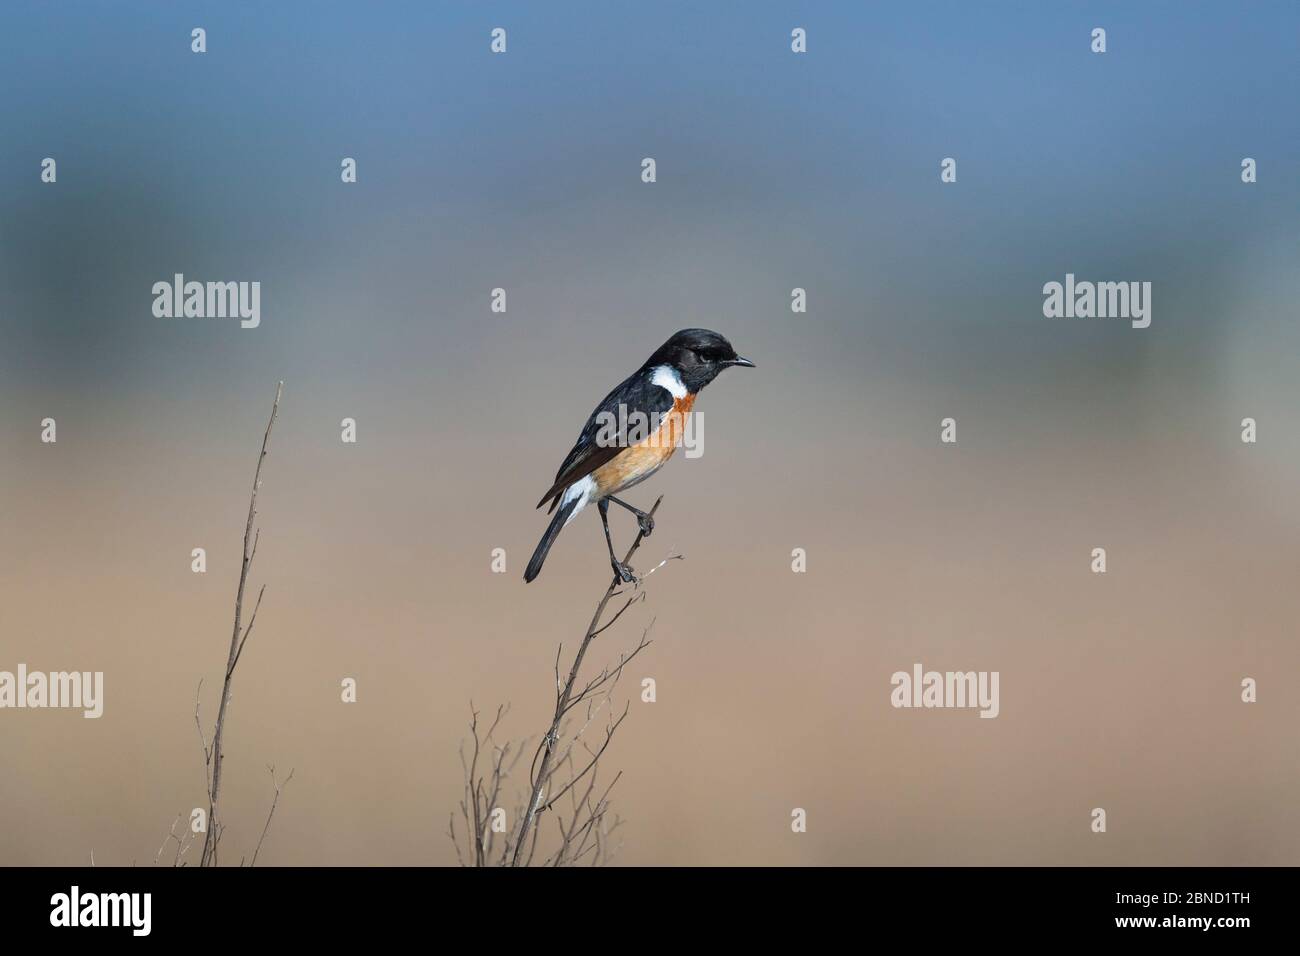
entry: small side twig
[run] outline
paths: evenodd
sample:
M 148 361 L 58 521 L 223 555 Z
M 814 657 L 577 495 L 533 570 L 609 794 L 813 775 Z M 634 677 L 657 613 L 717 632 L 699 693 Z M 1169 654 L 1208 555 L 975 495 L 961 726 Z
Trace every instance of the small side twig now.
M 282 790 L 292 780 L 294 772 L 293 767 L 282 784 L 276 782 L 274 765 L 267 765 L 270 773 L 274 790 L 274 795 L 265 825 L 254 851 L 250 866 L 255 866 L 262 845 L 269 830 Z

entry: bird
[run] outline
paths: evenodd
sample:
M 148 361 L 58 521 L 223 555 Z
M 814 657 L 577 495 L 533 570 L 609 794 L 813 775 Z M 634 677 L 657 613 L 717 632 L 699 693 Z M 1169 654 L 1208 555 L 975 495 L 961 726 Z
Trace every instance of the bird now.
M 534 581 L 559 533 L 591 503 L 597 504 L 616 581 L 635 584 L 638 580 L 630 567 L 619 561 L 614 551 L 608 520 L 609 503 L 617 504 L 634 514 L 642 535 L 649 536 L 655 527 L 652 516 L 615 496 L 650 477 L 667 462 L 681 441 L 686 421 L 700 391 L 728 367 L 756 368 L 753 362 L 737 354 L 728 340 L 717 332 L 697 327 L 677 331 L 635 371 L 603 398 L 587 420 L 577 440 L 561 464 L 553 483 L 536 507 L 549 503 L 552 519 L 529 561 L 524 576 L 525 583 Z

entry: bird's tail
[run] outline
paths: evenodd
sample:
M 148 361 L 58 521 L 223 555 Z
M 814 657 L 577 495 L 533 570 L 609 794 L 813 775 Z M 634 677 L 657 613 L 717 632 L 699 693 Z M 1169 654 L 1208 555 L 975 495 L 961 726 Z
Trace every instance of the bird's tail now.
M 525 582 L 532 582 L 538 575 L 550 549 L 556 538 L 579 503 L 577 498 L 560 505 L 551 522 L 536 548 L 527 566 L 524 577 Z

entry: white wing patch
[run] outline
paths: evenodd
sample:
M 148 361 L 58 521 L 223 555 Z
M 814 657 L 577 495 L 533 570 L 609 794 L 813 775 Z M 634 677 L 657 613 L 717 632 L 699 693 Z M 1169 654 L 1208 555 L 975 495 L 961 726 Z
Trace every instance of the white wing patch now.
M 688 392 L 678 372 L 670 366 L 662 365 L 654 367 L 650 382 L 669 391 L 673 398 L 679 400 L 685 398 Z
M 561 506 L 567 505 L 576 500 L 576 505 L 571 513 L 565 521 L 565 527 L 574 520 L 590 501 L 592 495 L 596 489 L 596 482 L 592 476 L 588 475 L 568 487 L 563 494 Z

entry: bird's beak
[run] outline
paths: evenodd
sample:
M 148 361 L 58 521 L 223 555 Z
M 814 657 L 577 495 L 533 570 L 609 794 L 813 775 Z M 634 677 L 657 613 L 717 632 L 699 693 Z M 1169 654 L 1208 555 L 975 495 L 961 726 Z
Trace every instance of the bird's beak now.
M 743 357 L 738 356 L 734 359 L 729 361 L 727 364 L 734 366 L 738 366 L 752 368 L 756 368 L 755 363 Z

